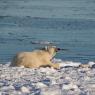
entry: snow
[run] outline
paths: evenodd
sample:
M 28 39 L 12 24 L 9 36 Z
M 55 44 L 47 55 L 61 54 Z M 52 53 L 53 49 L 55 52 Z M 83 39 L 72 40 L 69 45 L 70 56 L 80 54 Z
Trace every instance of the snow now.
M 21 67 L 10 67 L 10 62 L 9 62 L 6 64 L 0 64 L 0 95 L 35 95 L 95 95 L 95 68 L 88 67 L 84 68 L 83 68 L 79 66 L 81 63 L 75 62 L 65 62 L 59 59 L 55 59 L 52 61 L 56 63 L 54 63 L 55 65 L 58 61 L 61 67 L 61 68 L 57 70 L 53 68 L 48 68 L 50 67 L 45 68 L 33 69 Z M 87 63 L 91 66 L 95 65 L 94 62 L 92 62 Z

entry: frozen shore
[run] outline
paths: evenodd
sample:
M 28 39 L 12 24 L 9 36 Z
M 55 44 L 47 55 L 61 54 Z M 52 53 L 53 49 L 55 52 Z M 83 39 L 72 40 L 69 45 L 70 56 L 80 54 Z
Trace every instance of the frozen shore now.
M 80 67 L 79 68 L 79 63 L 69 62 L 65 62 L 58 60 L 53 60 L 56 61 L 60 61 L 61 67 L 59 70 L 56 70 L 52 68 L 46 68 L 32 69 L 21 67 L 9 67 L 10 63 L 4 64 L 6 65 L 0 64 L 0 95 L 95 95 L 95 63 L 93 62 L 89 62 L 90 67 L 84 67 L 86 68 Z

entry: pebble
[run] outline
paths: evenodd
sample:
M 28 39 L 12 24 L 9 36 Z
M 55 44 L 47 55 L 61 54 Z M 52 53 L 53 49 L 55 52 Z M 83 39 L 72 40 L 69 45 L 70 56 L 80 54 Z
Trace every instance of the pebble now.
M 94 64 L 95 66 L 95 62 L 89 62 L 88 64 L 89 64 L 91 68 Z
M 63 84 L 62 89 L 68 90 L 73 89 L 78 89 L 78 86 L 71 83 L 69 84 Z
M 44 84 L 45 83 L 39 82 L 37 84 L 36 82 L 36 87 L 39 88 L 44 88 L 48 86 Z
M 93 67 L 93 69 L 89 67 L 90 68 L 85 68 L 79 67 L 75 68 L 74 66 L 76 65 L 72 65 L 72 67 L 70 67 L 64 68 L 64 67 L 58 70 L 57 70 L 53 68 L 46 68 L 32 69 L 21 67 L 9 67 L 9 64 L 3 65 L 4 64 L 0 64 L 0 94 L 2 95 L 6 95 L 1 93 L 8 93 L 10 95 L 44 95 L 83 95 L 91 95 L 86 93 L 90 93 L 92 91 L 91 88 L 94 92 L 95 87 L 95 73 L 94 62 L 89 62 L 88 64 Z M 60 64 L 63 63 L 66 65 L 66 64 L 78 64 L 75 62 L 67 62 L 67 63 L 60 60 L 57 61 L 60 61 Z M 93 92 L 94 94 L 92 95 L 95 95 L 95 93 Z
M 30 93 L 30 90 L 26 87 L 23 86 L 19 89 L 21 89 L 21 92 L 26 93 Z
M 95 68 L 95 64 L 93 64 L 91 68 Z
M 41 95 L 62 95 L 62 92 L 59 86 L 55 85 L 54 85 L 50 86 L 51 87 L 41 89 Z

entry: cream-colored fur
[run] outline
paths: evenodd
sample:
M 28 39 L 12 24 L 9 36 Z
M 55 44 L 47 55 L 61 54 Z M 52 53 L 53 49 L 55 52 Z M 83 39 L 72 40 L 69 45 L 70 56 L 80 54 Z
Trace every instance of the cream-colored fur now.
M 57 69 L 59 68 L 59 64 L 55 64 L 51 62 L 51 60 L 55 55 L 56 51 L 56 47 L 49 46 L 47 47 L 42 50 L 37 50 L 30 52 L 21 52 L 17 54 L 16 55 L 13 59 L 11 65 L 12 66 L 23 66 L 29 68 L 38 68 L 42 66 L 45 66 L 43 67 L 48 66 L 53 67 Z
M 80 67 L 85 68 L 89 68 L 91 66 L 88 64 L 81 64 Z

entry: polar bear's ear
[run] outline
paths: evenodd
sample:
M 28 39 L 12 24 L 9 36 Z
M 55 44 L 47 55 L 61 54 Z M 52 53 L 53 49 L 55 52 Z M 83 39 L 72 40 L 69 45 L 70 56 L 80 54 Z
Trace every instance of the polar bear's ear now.
M 48 46 L 45 46 L 45 50 L 47 51 L 48 50 Z

